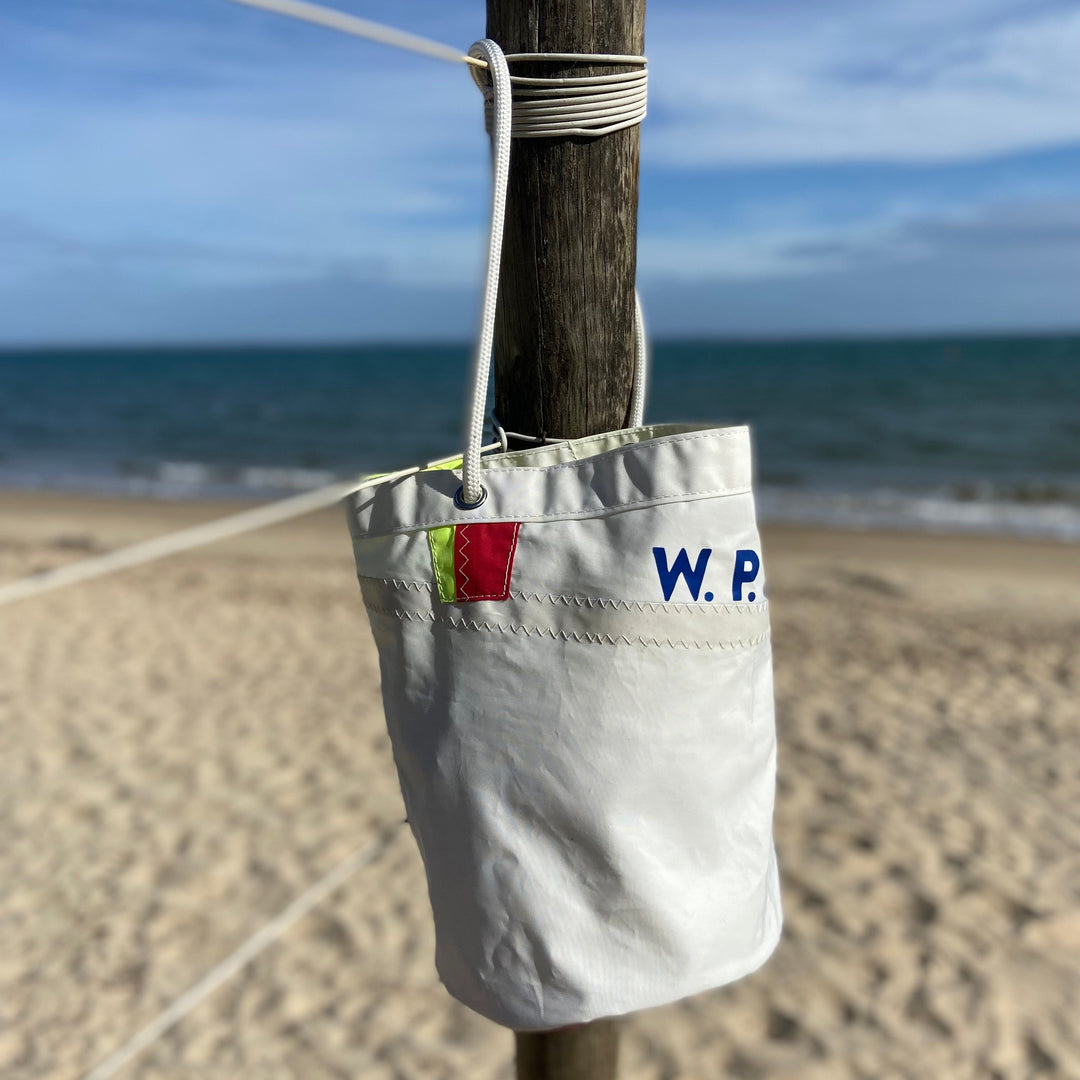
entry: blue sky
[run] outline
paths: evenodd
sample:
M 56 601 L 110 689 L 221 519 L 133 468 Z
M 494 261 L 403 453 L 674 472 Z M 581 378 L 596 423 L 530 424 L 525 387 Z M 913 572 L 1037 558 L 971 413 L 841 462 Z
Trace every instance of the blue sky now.
M 0 343 L 153 341 L 467 338 L 475 322 L 489 179 L 479 96 L 464 68 L 416 57 L 216 0 L 5 0 L 0 18 Z M 655 334 L 776 335 L 1045 329 L 1080 326 L 1080 4 L 998 0 L 769 0 L 699 3 L 654 0 L 649 9 L 650 107 L 643 133 L 638 277 Z M 339 0 L 336 6 L 465 48 L 483 32 L 480 0 Z

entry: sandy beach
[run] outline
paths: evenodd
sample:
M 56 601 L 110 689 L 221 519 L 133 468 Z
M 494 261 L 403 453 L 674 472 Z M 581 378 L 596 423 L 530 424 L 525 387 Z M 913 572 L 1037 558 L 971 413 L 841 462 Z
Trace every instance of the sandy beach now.
M 512 1036 L 456 1004 L 437 982 L 423 869 L 404 817 L 380 707 L 377 665 L 340 512 L 333 512 L 0 609 L 0 1074 L 7 1080 L 78 1079 L 330 869 L 361 848 L 367 861 L 342 888 L 118 1075 L 122 1077 L 280 1080 L 510 1080 Z M 776 828 L 787 918 L 782 944 L 768 966 L 739 984 L 625 1020 L 621 1075 L 628 1080 L 1006 1079 L 1080 1076 L 1080 562 L 1075 548 L 1053 543 L 772 528 L 764 536 L 773 612 L 781 760 Z M 0 493 L 0 581 L 223 514 L 228 505 Z

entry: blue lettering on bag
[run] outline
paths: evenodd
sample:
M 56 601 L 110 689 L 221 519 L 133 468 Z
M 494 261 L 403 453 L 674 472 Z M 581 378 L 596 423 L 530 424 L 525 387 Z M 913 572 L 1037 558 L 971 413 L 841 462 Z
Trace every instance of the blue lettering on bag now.
M 692 568 L 685 548 L 681 549 L 669 568 L 666 548 L 655 547 L 652 549 L 665 601 L 669 601 L 678 583 L 680 577 L 684 577 L 693 599 L 697 602 L 712 549 L 701 549 L 696 564 Z M 706 594 L 706 601 L 712 600 L 711 594 Z
M 756 579 L 760 568 L 760 559 L 757 553 L 751 549 L 741 549 L 736 551 L 732 581 L 732 597 L 734 601 L 741 602 L 743 598 L 743 586 L 752 582 Z M 752 591 L 747 594 L 747 600 L 752 603 L 756 598 L 756 594 Z

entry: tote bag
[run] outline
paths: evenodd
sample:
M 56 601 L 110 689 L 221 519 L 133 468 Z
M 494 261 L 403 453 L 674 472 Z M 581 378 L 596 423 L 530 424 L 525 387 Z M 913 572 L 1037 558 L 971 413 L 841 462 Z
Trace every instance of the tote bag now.
M 768 601 L 754 508 L 750 437 L 746 427 L 645 426 L 527 450 L 479 456 L 491 339 L 482 331 L 468 420 L 469 442 L 461 467 L 429 469 L 359 492 L 349 512 L 358 577 L 379 654 L 384 707 L 408 818 L 423 858 L 435 923 L 437 972 L 453 997 L 500 1024 L 519 1030 L 561 1026 L 657 1005 L 735 980 L 761 965 L 779 940 L 781 913 L 772 835 L 775 741 Z M 494 226 L 486 296 L 493 312 L 501 237 Z

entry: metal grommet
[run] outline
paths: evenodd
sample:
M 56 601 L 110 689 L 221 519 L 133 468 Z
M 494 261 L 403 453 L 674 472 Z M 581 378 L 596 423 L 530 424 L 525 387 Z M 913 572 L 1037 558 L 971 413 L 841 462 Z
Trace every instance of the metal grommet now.
M 463 498 L 464 494 L 463 484 L 458 489 L 454 496 L 453 501 L 456 508 L 463 510 L 474 510 L 481 506 L 486 500 L 488 493 L 486 488 L 482 485 L 480 487 L 480 497 L 475 503 L 466 503 Z

